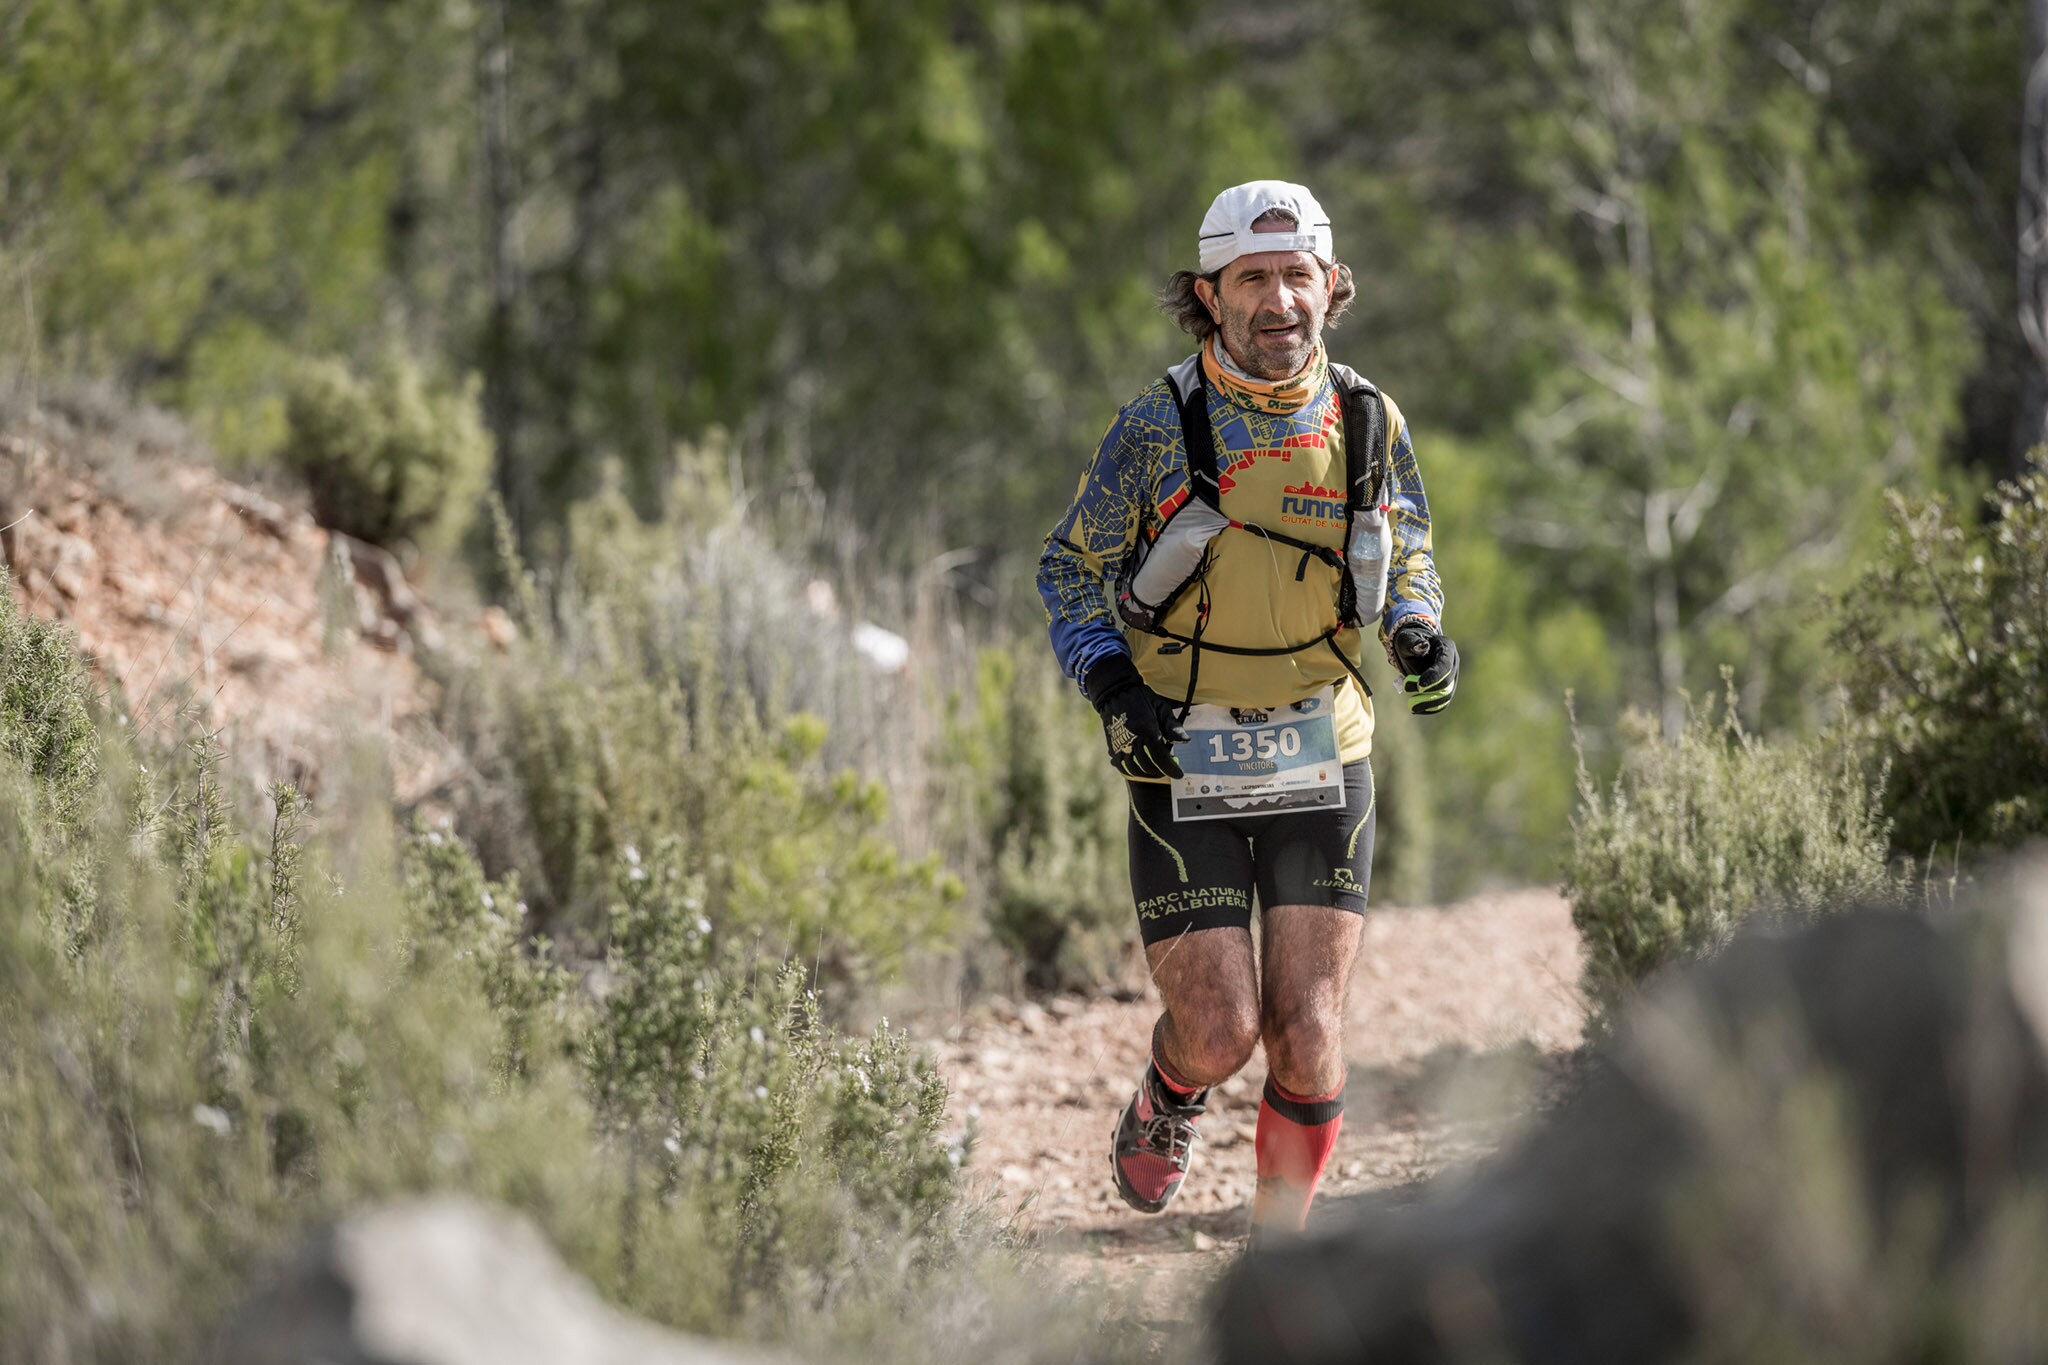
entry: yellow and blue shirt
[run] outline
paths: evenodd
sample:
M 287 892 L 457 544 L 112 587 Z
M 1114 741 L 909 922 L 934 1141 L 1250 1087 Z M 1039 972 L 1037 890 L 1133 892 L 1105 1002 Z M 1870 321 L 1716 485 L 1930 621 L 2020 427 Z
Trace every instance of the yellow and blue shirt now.
M 1124 628 L 1113 607 L 1114 582 L 1143 536 L 1148 543 L 1191 492 L 1176 397 L 1162 377 L 1121 410 L 1104 436 L 1071 505 L 1046 541 L 1036 581 L 1049 616 L 1052 647 L 1065 673 L 1077 680 L 1109 653 L 1129 654 L 1152 689 L 1177 701 L 1187 694 L 1192 652 L 1180 642 Z M 1341 551 L 1345 541 L 1347 467 L 1340 399 L 1325 366 L 1317 390 L 1292 411 L 1267 411 L 1245 385 L 1206 385 L 1220 477 L 1220 508 L 1227 517 Z M 1336 570 L 1310 561 L 1313 572 L 1302 572 L 1302 556 L 1245 531 L 1231 529 L 1214 540 L 1200 586 L 1182 594 L 1162 624 L 1173 634 L 1192 635 L 1197 613 L 1207 610 L 1203 640 L 1246 649 L 1279 649 L 1317 639 L 1335 620 Z M 1371 703 L 1326 644 L 1263 657 L 1203 650 L 1193 700 L 1198 703 L 1277 707 L 1335 686 L 1339 748 L 1346 762 L 1370 753 L 1372 730 Z M 1401 621 L 1415 615 L 1441 623 L 1444 597 L 1433 559 L 1428 508 L 1406 423 L 1392 399 L 1386 400 L 1393 547 L 1387 598 L 1378 623 L 1382 642 Z M 1353 663 L 1361 663 L 1361 630 L 1341 630 L 1333 642 Z

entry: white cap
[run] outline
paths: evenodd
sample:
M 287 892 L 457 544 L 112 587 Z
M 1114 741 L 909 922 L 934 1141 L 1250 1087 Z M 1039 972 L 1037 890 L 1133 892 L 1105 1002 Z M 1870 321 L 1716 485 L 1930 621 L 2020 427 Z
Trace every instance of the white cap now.
M 1201 273 L 1209 274 L 1243 255 L 1273 251 L 1309 251 L 1326 264 L 1334 264 L 1333 237 L 1329 218 L 1311 192 L 1301 185 L 1275 180 L 1261 180 L 1234 186 L 1217 195 L 1203 221 L 1198 242 Z M 1273 208 L 1292 213 L 1298 226 L 1296 231 L 1254 232 L 1252 223 Z

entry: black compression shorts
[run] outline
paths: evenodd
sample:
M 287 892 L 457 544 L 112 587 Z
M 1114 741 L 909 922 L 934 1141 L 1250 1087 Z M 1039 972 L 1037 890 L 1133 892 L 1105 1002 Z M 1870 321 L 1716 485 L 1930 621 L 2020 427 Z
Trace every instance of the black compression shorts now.
M 1374 838 L 1374 792 L 1369 762 L 1361 760 L 1343 765 L 1345 805 L 1230 819 L 1174 822 L 1169 784 L 1156 782 L 1127 782 L 1131 812 L 1128 834 L 1131 882 L 1143 941 L 1149 944 L 1192 930 L 1251 924 L 1254 891 L 1260 906 L 1297 905 L 1329 906 L 1362 914 L 1366 907 Z

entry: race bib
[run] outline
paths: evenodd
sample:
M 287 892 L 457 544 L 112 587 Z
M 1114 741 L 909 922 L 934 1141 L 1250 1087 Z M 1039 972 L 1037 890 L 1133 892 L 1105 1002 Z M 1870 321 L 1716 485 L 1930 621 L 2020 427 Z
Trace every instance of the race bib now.
M 1185 775 L 1171 783 L 1175 821 L 1192 821 L 1344 805 L 1341 762 L 1336 739 L 1334 690 L 1326 687 L 1310 698 L 1275 708 L 1234 708 L 1204 704 L 1192 708 L 1183 726 L 1189 738 L 1173 749 Z

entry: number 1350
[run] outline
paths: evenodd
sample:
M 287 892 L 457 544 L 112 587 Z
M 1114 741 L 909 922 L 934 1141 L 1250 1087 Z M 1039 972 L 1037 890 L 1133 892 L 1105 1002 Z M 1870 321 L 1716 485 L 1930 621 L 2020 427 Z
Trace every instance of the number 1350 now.
M 1242 730 L 1212 733 L 1208 736 L 1212 760 L 1216 762 L 1243 762 L 1255 758 L 1269 760 L 1279 757 L 1296 757 L 1303 747 L 1298 729 L 1290 726 L 1274 731 L 1261 731 L 1255 734 Z

